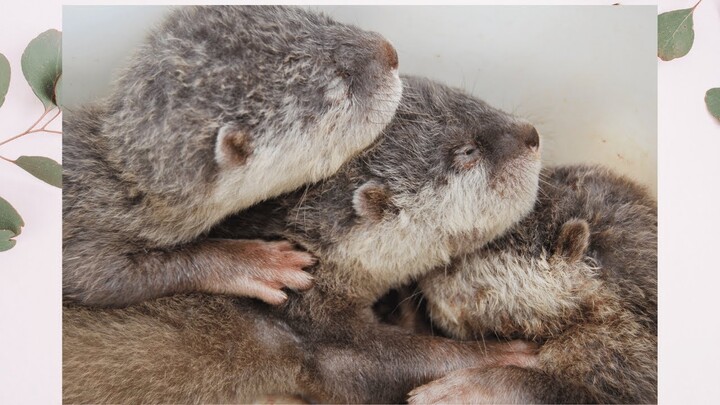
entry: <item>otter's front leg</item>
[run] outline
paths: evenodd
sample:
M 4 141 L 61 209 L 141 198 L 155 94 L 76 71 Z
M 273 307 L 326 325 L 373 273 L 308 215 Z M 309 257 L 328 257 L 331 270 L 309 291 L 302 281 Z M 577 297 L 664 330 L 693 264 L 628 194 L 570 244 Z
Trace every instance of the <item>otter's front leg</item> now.
M 565 403 L 597 403 L 598 401 L 585 387 L 573 385 L 535 369 L 512 366 L 485 368 L 472 368 L 456 370 L 441 378 L 417 388 L 410 392 L 408 402 L 412 404 L 439 403 L 495 404 Z
M 391 403 L 404 402 L 408 392 L 414 388 L 443 376 L 455 370 L 471 367 L 488 367 L 506 365 L 524 365 L 533 361 L 536 345 L 524 341 L 502 342 L 478 342 L 460 341 L 430 336 L 414 335 L 389 325 L 375 324 L 361 330 L 356 330 L 356 338 L 346 343 L 327 343 L 316 346 L 303 373 L 303 386 L 308 387 L 305 397 L 322 402 L 375 403 Z
M 63 310 L 63 403 L 250 403 L 267 395 L 288 396 L 302 391 L 295 381 L 305 355 L 300 345 L 302 339 L 267 305 L 251 300 L 200 294 L 167 297 L 120 309 L 93 308 L 84 306 L 65 306 Z
M 280 304 L 288 298 L 281 289 L 286 287 L 297 290 L 306 290 L 312 286 L 313 277 L 301 269 L 315 263 L 314 257 L 308 253 L 295 250 L 292 244 L 285 241 L 273 242 L 253 240 L 207 239 L 167 249 L 138 249 L 118 252 L 103 246 L 74 254 L 71 250 L 66 250 L 63 286 L 64 296 L 83 304 L 110 307 L 121 307 L 164 296 L 195 291 L 216 294 L 227 294 L 258 298 L 271 304 Z M 83 256 L 99 254 L 107 258 L 101 263 L 93 259 L 83 260 Z

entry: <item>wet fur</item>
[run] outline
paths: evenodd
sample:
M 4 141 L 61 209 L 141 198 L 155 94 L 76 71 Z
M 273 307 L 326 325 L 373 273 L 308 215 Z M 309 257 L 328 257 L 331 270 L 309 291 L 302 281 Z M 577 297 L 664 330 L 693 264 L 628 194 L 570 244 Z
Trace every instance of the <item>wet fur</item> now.
M 644 188 L 601 167 L 570 166 L 543 170 L 542 184 L 534 211 L 508 234 L 474 253 L 458 257 L 451 266 L 439 270 L 419 282 L 433 326 L 456 338 L 482 341 L 485 337 L 524 338 L 541 342 L 537 365 L 529 368 L 512 367 L 458 371 L 413 392 L 411 402 L 544 403 L 651 403 L 657 401 L 657 205 Z
M 449 259 L 496 237 L 530 210 L 535 199 L 539 170 L 539 152 L 526 145 L 527 124 L 459 91 L 419 78 L 405 78 L 403 99 L 397 113 L 378 141 L 329 179 L 259 205 L 227 220 L 212 235 L 225 238 L 272 237 L 292 240 L 320 258 L 320 263 L 310 270 L 315 278 L 315 288 L 301 294 L 291 293 L 287 303 L 275 308 L 247 299 L 197 294 L 164 298 L 125 309 L 91 309 L 68 305 L 64 312 L 64 401 L 69 402 L 248 402 L 264 394 L 293 395 L 324 402 L 401 402 L 409 390 L 458 369 L 474 366 L 524 364 L 531 346 L 456 341 L 412 334 L 397 327 L 379 323 L 370 307 L 387 290 L 449 263 Z M 479 149 L 474 164 L 458 167 L 459 155 L 470 144 Z
M 402 92 L 393 48 L 380 36 L 298 8 L 274 6 L 179 7 L 148 37 L 118 79 L 112 94 L 104 101 L 64 113 L 63 274 L 63 295 L 66 300 L 98 306 L 121 306 L 169 294 L 193 291 L 247 293 L 272 301 L 273 285 L 308 289 L 311 280 L 299 270 L 313 262 L 305 253 L 288 254 L 280 245 L 264 245 L 259 241 L 212 241 L 205 234 L 227 216 L 253 204 L 331 175 L 347 160 L 371 144 L 392 117 Z

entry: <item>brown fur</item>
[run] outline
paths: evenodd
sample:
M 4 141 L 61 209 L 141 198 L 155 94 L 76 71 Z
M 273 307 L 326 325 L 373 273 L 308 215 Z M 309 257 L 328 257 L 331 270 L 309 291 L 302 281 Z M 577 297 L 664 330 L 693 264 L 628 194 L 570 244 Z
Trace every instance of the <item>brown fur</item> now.
M 308 400 L 334 402 L 401 402 L 409 390 L 458 368 L 529 364 L 534 345 L 520 342 L 512 345 L 502 342 L 480 344 L 412 334 L 397 327 L 378 323 L 370 307 L 382 293 L 429 271 L 470 246 L 481 244 L 511 226 L 529 211 L 535 198 L 539 171 L 539 151 L 521 140 L 528 124 L 459 91 L 419 78 L 404 78 L 405 94 L 397 114 L 376 145 L 348 163 L 329 180 L 259 205 L 226 221 L 211 234 L 221 238 L 280 237 L 298 243 L 321 259 L 311 271 L 316 279 L 314 288 L 301 294 L 290 292 L 288 301 L 276 308 L 248 299 L 206 295 L 172 296 L 124 309 L 90 309 L 69 305 L 64 312 L 64 398 L 65 402 L 246 402 L 266 394 L 288 395 L 299 394 Z M 461 171 L 454 168 L 458 149 L 470 143 L 483 147 L 478 164 Z M 379 218 L 358 207 L 371 207 L 382 193 L 397 207 Z M 367 248 L 383 258 L 367 255 Z M 449 221 L 438 227 L 438 217 Z
M 433 325 L 450 336 L 462 339 L 481 340 L 489 336 L 530 339 L 541 343 L 536 364 L 530 367 L 505 367 L 456 371 L 411 393 L 411 402 L 534 403 L 645 403 L 657 401 L 657 335 L 656 246 L 657 222 L 655 202 L 642 187 L 603 168 L 570 166 L 546 170 L 535 211 L 505 236 L 472 254 L 458 259 L 451 265 L 419 281 Z
M 400 97 L 401 87 L 397 71 L 397 56 L 388 55 L 392 46 L 379 35 L 336 22 L 323 15 L 288 6 L 179 6 L 148 37 L 124 69 L 109 97 L 89 107 L 65 111 L 63 150 L 63 299 L 87 305 L 119 307 L 162 296 L 197 291 L 256 297 L 277 305 L 287 297 L 279 288 L 310 289 L 313 279 L 301 270 L 315 262 L 309 253 L 288 249 L 289 245 L 250 240 L 209 239 L 207 235 L 211 228 L 228 216 L 254 204 L 332 175 L 343 163 L 371 144 L 391 119 Z

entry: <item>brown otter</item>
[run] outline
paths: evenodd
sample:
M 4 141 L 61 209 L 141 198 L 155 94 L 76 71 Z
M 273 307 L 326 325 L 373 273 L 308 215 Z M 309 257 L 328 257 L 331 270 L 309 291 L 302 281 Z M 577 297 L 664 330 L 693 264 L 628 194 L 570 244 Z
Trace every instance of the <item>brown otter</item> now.
M 519 343 L 481 344 L 414 335 L 393 326 L 380 324 L 371 311 L 372 303 L 389 289 L 401 285 L 498 236 L 529 212 L 535 199 L 540 167 L 538 133 L 529 123 L 495 109 L 461 91 L 418 78 L 404 78 L 404 94 L 395 116 L 376 144 L 343 166 L 337 174 L 319 183 L 256 206 L 224 222 L 211 236 L 224 238 L 279 237 L 296 242 L 321 259 L 311 271 L 316 280 L 314 288 L 301 294 L 291 293 L 287 303 L 275 308 L 250 299 L 196 294 L 168 297 L 123 309 L 101 309 L 67 306 L 64 311 L 64 401 L 69 402 L 245 402 L 264 394 L 299 395 L 311 400 L 335 402 L 400 402 L 411 389 L 460 368 L 504 364 L 527 365 L 531 348 Z
M 152 33 L 121 76 L 111 97 L 93 106 L 64 113 L 63 272 L 63 294 L 66 299 L 89 305 L 120 306 L 175 293 L 195 291 L 247 295 L 277 304 L 288 298 L 281 288 L 309 289 L 312 278 L 301 270 L 315 261 L 308 253 L 295 251 L 290 243 L 206 238 L 210 228 L 231 214 L 256 203 L 334 174 L 341 164 L 371 144 L 391 118 L 402 94 L 395 49 L 379 35 L 335 22 L 326 16 L 295 8 L 272 6 L 212 6 L 178 8 Z
M 460 370 L 411 392 L 410 402 L 517 403 L 649 403 L 657 401 L 657 221 L 656 204 L 643 187 L 602 167 L 568 166 L 544 169 L 537 203 L 533 212 L 506 235 L 470 254 L 457 257 L 451 266 L 442 267 L 418 282 L 432 325 L 449 336 L 466 340 L 480 340 L 491 337 L 531 339 L 542 344 L 535 363 L 528 367 L 507 366 Z

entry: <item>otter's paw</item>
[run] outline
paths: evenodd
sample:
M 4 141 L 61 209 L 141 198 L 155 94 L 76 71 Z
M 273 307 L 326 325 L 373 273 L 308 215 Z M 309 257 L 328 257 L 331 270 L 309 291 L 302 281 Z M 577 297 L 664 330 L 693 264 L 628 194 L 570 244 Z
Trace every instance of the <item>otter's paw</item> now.
M 515 367 L 496 367 L 492 368 L 472 368 L 457 370 L 448 374 L 444 377 L 419 387 L 409 393 L 408 404 L 444 403 L 487 404 L 517 404 L 533 402 L 518 385 L 521 381 L 516 381 L 513 377 Z
M 283 287 L 301 291 L 311 288 L 313 284 L 313 277 L 302 269 L 316 264 L 316 259 L 309 253 L 295 250 L 292 244 L 286 241 L 273 242 L 259 241 L 252 241 L 258 244 L 253 251 L 251 266 L 256 269 L 252 273 L 247 287 L 249 290 L 247 295 L 253 296 L 271 304 L 278 305 L 284 302 L 287 298 L 286 293 L 282 291 Z
M 287 288 L 295 290 L 306 290 L 312 287 L 314 278 L 302 269 L 316 263 L 316 259 L 309 253 L 296 250 L 291 243 L 286 241 L 272 242 L 257 240 L 233 240 L 223 242 L 224 256 L 222 260 L 217 263 L 214 274 L 202 282 L 202 290 L 207 292 L 251 297 L 260 299 L 270 304 L 277 305 L 281 304 L 287 300 L 288 296 L 282 289 Z

